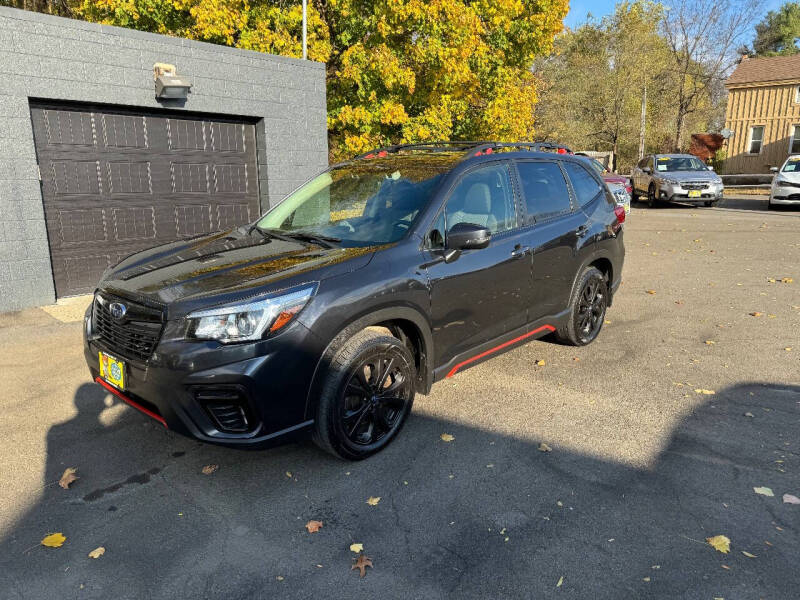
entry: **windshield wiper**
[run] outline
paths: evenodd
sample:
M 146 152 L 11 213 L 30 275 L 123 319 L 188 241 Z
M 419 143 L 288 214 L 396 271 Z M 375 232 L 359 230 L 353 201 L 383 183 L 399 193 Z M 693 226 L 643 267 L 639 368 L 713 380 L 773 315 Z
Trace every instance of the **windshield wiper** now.
M 249 229 L 248 234 L 253 233 L 251 232 L 256 231 L 260 234 L 265 238 L 270 239 L 278 239 L 284 241 L 294 241 L 294 239 L 288 236 L 271 229 L 266 229 L 259 226 L 256 224 Z
M 331 248 L 335 247 L 342 242 L 341 238 L 333 237 L 311 231 L 304 231 L 301 230 L 297 231 L 284 232 L 282 235 L 289 238 L 303 241 L 307 241 L 321 243 Z

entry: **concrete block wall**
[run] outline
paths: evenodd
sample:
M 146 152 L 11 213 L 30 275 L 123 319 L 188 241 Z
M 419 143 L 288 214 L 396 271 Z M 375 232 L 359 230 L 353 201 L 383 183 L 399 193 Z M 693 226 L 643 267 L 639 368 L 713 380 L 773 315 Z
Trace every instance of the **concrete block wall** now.
M 0 210 L 0 312 L 54 302 L 55 296 L 29 107 L 30 98 L 157 109 L 166 107 L 154 99 L 153 64 L 159 62 L 175 64 L 179 74 L 192 79 L 193 89 L 184 107 L 169 109 L 256 118 L 261 202 L 264 211 L 308 178 L 326 167 L 328 161 L 324 64 L 288 58 L 176 38 L 0 7 Z

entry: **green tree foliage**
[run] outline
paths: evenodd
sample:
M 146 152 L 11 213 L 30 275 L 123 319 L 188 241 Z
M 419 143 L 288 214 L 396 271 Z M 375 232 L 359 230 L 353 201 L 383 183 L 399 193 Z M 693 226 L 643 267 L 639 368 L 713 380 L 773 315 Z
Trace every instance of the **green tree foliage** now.
M 791 55 L 800 52 L 797 43 L 800 38 L 800 2 L 787 2 L 776 11 L 770 11 L 762 21 L 756 25 L 756 36 L 753 43 L 753 50 L 757 56 Z
M 568 9 L 568 0 L 310 0 L 308 12 L 308 58 L 327 63 L 328 123 L 332 158 L 337 159 L 382 144 L 444 139 L 495 138 L 502 140 L 530 139 L 533 135 L 533 112 L 538 96 L 531 68 L 535 57 L 549 53 Z M 92 21 L 295 57 L 302 55 L 302 14 L 300 1 L 270 0 L 61 0 L 57 12 Z M 34 9 L 48 9 L 56 0 L 13 0 L 14 5 L 30 3 Z

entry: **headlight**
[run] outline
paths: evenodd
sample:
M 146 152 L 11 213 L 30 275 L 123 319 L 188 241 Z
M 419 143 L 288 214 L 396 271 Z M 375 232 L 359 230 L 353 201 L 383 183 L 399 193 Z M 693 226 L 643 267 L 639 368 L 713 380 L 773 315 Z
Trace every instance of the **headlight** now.
M 207 340 L 216 340 L 222 343 L 228 343 L 257 340 L 262 338 L 266 332 L 273 333 L 286 326 L 308 302 L 315 292 L 317 287 L 315 283 L 258 299 L 250 302 L 194 312 L 187 316 L 186 338 L 190 339 Z
M 679 183 L 677 180 L 668 178 L 661 178 L 660 181 L 663 184 L 673 185 L 677 185 Z
M 775 183 L 778 185 L 785 185 L 789 183 L 790 183 L 789 180 L 779 177 L 777 177 Z

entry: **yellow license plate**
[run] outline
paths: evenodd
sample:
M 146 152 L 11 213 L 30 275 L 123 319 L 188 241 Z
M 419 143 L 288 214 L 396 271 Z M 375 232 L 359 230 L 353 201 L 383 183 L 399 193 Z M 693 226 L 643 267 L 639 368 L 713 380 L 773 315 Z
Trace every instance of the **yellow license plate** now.
M 688 197 L 691 198 L 700 198 L 701 196 L 701 191 L 699 190 L 689 190 L 688 193 Z
M 99 364 L 100 376 L 108 383 L 121 390 L 125 390 L 125 363 L 122 361 L 102 351 L 99 354 Z

